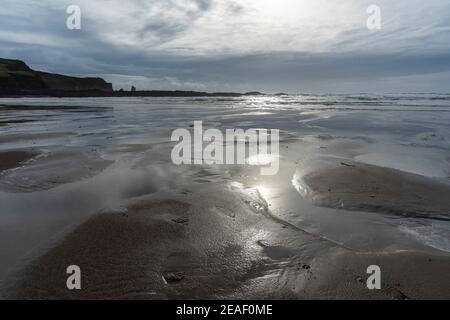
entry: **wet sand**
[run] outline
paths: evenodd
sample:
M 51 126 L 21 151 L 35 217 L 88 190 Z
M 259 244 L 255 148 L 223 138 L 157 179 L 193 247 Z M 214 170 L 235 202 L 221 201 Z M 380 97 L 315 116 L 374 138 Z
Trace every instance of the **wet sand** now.
M 346 159 L 336 159 L 330 158 L 322 160 L 323 164 L 320 169 L 296 177 L 301 193 L 312 200 L 314 204 L 339 209 L 386 213 L 401 216 L 426 219 L 450 220 L 450 185 L 438 181 L 434 179 L 389 168 L 366 164 Z
M 0 297 L 24 299 L 190 299 L 204 298 L 250 299 L 450 299 L 450 280 L 447 274 L 450 264 L 447 244 L 434 246 L 402 234 L 399 226 L 427 226 L 432 233 L 439 229 L 433 223 L 449 222 L 449 184 L 444 182 L 447 167 L 437 165 L 444 154 L 448 166 L 445 135 L 422 131 L 422 127 L 398 129 L 398 123 L 389 124 L 389 118 L 372 125 L 365 114 L 359 118 L 354 113 L 328 118 L 277 105 L 263 114 L 260 107 L 271 103 L 250 101 L 229 100 L 223 110 L 207 100 L 211 108 L 199 108 L 200 102 L 171 101 L 153 105 L 153 101 L 95 101 L 91 107 L 60 106 L 60 101 L 51 101 L 55 106 L 13 106 L 0 108 L 7 117 L 12 112 L 17 119 L 37 118 L 36 122 L 11 122 L 2 127 L 1 146 L 8 159 L 0 157 L 6 168 L 0 178 L 0 223 L 2 243 L 0 273 L 6 280 L 1 284 Z M 190 126 L 197 117 L 206 118 L 205 127 L 271 127 L 275 123 L 282 128 L 280 173 L 273 177 L 260 177 L 258 168 L 193 166 L 175 167 L 170 162 L 171 143 L 167 143 L 172 128 Z M 387 149 L 391 140 L 396 142 L 394 151 L 410 152 L 404 140 L 412 141 L 412 149 L 421 163 L 429 163 L 418 155 L 431 155 L 431 172 L 442 173 L 441 180 L 358 161 L 359 156 Z M 83 291 L 66 290 L 66 267 L 74 264 L 81 267 Z M 382 290 L 368 290 L 366 268 L 373 264 L 382 267 Z M 403 131 L 401 138 L 386 134 L 391 131 Z M 435 137 L 425 141 L 420 139 L 424 134 Z M 333 235 L 347 233 L 350 240 Z M 27 162 L 17 170 L 6 170 L 20 165 Z M 379 120 L 377 112 L 370 120 Z M 29 252 L 31 256 L 18 263 Z M 67 101 L 79 105 L 80 101 Z
M 18 167 L 23 163 L 33 158 L 36 154 L 32 152 L 24 151 L 5 151 L 1 152 L 0 150 L 0 173 L 2 172 L 1 171 L 10 169 Z
M 266 299 L 450 299 L 448 271 L 450 260 L 449 256 L 407 252 L 386 254 L 357 253 L 305 232 L 289 224 L 271 217 L 268 206 L 262 198 L 255 199 L 251 191 L 239 185 L 224 189 L 222 185 L 212 185 L 184 194 L 157 194 L 136 199 L 125 208 L 111 212 L 102 212 L 94 216 L 71 233 L 59 244 L 12 277 L 4 292 L 6 298 L 31 299 L 207 299 L 215 298 Z M 82 274 L 82 291 L 70 291 L 66 289 L 66 267 L 73 264 L 80 266 Z M 382 271 L 382 290 L 368 290 L 365 283 L 367 267 L 372 264 L 379 265 Z
M 62 147 L 57 150 L 42 152 L 30 163 L 19 171 L 11 175 L 7 174 L 0 180 L 0 191 L 13 192 L 32 192 L 50 189 L 60 185 L 65 184 L 94 176 L 106 168 L 113 161 L 104 160 L 93 150 L 87 151 L 77 148 L 66 148 Z M 35 154 L 24 152 L 6 152 L 6 154 L 12 153 L 14 156 L 5 156 L 6 160 L 10 159 L 18 161 L 10 164 L 18 166 L 22 161 L 31 159 Z M 5 161 L 5 164 L 9 163 Z

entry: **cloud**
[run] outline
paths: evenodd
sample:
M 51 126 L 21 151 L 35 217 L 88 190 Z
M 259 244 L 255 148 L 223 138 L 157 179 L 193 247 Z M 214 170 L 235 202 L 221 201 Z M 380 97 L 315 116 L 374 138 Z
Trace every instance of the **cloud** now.
M 66 9 L 73 0 L 53 0 L 29 1 L 3 0 L 0 15 L 0 56 L 24 59 L 32 66 L 39 69 L 78 75 L 103 74 L 118 87 L 134 85 L 143 89 L 186 89 L 218 90 L 222 88 L 240 90 L 296 91 L 300 90 L 325 91 L 351 88 L 358 91 L 385 90 L 404 86 L 399 83 L 425 77 L 437 88 L 444 87 L 437 76 L 426 76 L 450 70 L 450 3 L 446 0 L 401 0 L 397 1 L 377 0 L 382 12 L 382 30 L 372 32 L 366 28 L 367 8 L 374 1 L 364 0 L 158 0 L 101 1 L 77 0 L 82 10 L 82 30 L 70 31 L 65 27 Z
M 204 83 L 188 81 L 183 81 L 175 77 L 152 78 L 144 76 L 137 76 L 117 74 L 95 74 L 114 84 L 114 89 L 117 90 L 123 89 L 128 90 L 133 86 L 140 90 L 151 88 L 154 90 L 164 90 L 170 88 L 173 90 L 193 90 L 197 91 L 201 90 L 205 90 L 207 86 Z

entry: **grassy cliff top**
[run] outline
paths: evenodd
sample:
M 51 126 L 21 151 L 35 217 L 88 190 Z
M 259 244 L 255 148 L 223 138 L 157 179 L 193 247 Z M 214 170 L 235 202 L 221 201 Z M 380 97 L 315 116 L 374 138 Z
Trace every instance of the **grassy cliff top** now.
M 17 60 L 0 58 L 0 77 L 10 77 L 14 75 L 33 76 L 35 76 L 33 70 L 28 67 L 23 61 Z

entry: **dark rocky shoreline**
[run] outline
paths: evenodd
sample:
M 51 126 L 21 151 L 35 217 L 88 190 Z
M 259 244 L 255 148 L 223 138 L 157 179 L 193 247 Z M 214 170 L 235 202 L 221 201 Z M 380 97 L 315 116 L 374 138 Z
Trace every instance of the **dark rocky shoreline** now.
M 257 92 L 240 93 L 230 92 L 215 92 L 211 93 L 207 92 L 187 91 L 165 91 L 161 90 L 139 91 L 113 91 L 91 90 L 53 90 L 49 89 L 35 90 L 27 90 L 5 89 L 0 88 L 0 98 L 12 98 L 35 97 L 79 98 L 88 97 L 237 97 L 253 95 L 264 95 L 263 93 Z

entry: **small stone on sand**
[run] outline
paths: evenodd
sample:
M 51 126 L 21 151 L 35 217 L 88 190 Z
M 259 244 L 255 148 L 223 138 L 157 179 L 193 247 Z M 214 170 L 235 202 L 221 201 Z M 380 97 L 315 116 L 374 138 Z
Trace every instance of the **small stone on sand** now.
M 172 219 L 172 221 L 179 224 L 183 224 L 188 222 L 190 220 L 187 218 L 176 218 Z
M 165 272 L 163 276 L 164 280 L 168 283 L 175 283 L 180 281 L 184 279 L 184 274 L 181 272 Z

